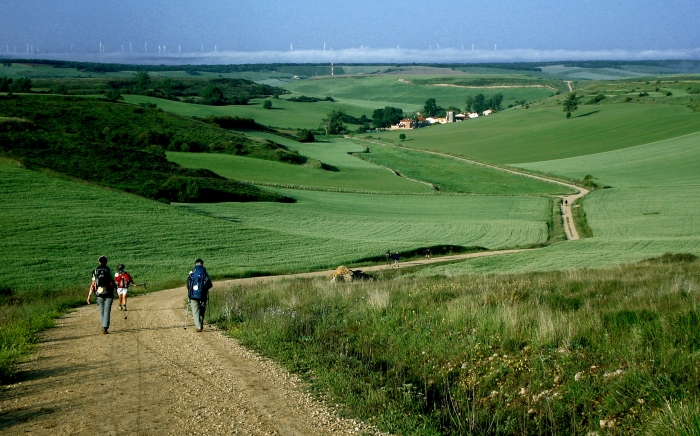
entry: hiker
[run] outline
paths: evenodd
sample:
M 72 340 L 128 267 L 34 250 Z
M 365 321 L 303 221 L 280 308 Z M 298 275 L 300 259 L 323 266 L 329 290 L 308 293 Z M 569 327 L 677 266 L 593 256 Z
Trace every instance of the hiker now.
M 92 272 L 92 281 L 87 299 L 87 305 L 91 304 L 90 297 L 95 294 L 99 312 L 102 330 L 102 334 L 108 334 L 108 330 L 110 325 L 110 316 L 111 308 L 114 296 L 114 292 L 115 284 L 112 278 L 111 271 L 107 265 L 108 259 L 103 255 L 98 258 L 99 266 Z
M 385 254 L 386 260 L 387 267 L 388 266 L 390 266 L 391 262 L 392 255 L 391 254 L 390 250 L 387 250 Z
M 393 256 L 394 263 L 395 267 L 399 268 L 399 253 L 397 252 L 395 252 Z
M 565 199 L 565 206 L 568 206 L 568 199 Z
M 213 286 L 210 278 L 203 264 L 203 260 L 199 258 L 195 262 L 195 266 L 189 273 L 187 278 L 188 302 L 191 308 L 195 326 L 197 332 L 202 332 L 203 328 L 207 299 L 208 301 L 208 292 Z
M 119 305 L 119 310 L 127 311 L 127 295 L 129 286 L 134 283 L 129 273 L 124 270 L 126 265 L 120 264 L 117 268 L 118 272 L 115 274 L 115 281 L 117 288 L 117 293 Z
M 427 248 L 426 249 L 425 259 L 429 260 L 430 258 L 430 249 L 429 247 Z

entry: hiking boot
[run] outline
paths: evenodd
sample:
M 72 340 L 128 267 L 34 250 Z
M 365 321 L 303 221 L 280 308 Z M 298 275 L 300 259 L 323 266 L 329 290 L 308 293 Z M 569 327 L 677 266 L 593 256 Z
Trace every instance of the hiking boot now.
M 108 329 L 103 327 L 102 329 L 102 333 L 104 334 L 108 334 Z
M 196 332 L 201 332 L 204 330 L 202 328 L 198 328 L 197 330 L 196 328 Z
M 123 310 L 122 307 L 122 305 L 119 305 L 119 309 L 120 311 Z
M 127 308 L 125 304 L 123 307 L 123 311 L 127 311 Z

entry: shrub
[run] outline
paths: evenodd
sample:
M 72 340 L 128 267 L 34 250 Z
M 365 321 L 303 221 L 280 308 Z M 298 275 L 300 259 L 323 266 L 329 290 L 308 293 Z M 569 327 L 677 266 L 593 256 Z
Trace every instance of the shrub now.
M 272 109 L 272 104 L 271 100 L 264 100 L 263 104 L 263 108 L 268 110 Z

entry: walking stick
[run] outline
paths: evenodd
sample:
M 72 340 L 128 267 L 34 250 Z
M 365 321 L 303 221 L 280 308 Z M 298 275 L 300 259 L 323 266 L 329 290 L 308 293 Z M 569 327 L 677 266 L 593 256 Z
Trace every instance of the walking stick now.
M 186 331 L 186 327 L 188 311 L 190 304 L 190 300 L 188 299 L 185 305 L 185 314 L 184 325 L 183 327 Z

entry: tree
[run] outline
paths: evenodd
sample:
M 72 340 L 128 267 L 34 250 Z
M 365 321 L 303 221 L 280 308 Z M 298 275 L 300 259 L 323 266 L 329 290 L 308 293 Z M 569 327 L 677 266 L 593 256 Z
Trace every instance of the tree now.
M 484 111 L 489 108 L 486 105 L 486 100 L 483 94 L 480 93 L 475 96 L 473 100 L 472 105 L 474 112 L 480 113 Z
M 399 136 L 399 138 L 402 142 L 406 139 L 406 135 L 403 133 L 402 132 Z
M 566 114 L 567 119 L 571 118 L 571 113 L 579 108 L 577 106 L 579 101 L 579 97 L 577 96 L 576 91 L 568 94 L 563 104 L 563 109 Z
M 110 101 L 115 102 L 123 98 L 121 94 L 118 90 L 114 89 L 110 89 L 106 91 L 104 95 L 105 99 L 109 100 Z
M 263 104 L 263 108 L 268 110 L 272 109 L 272 104 L 271 100 L 264 100 Z
M 150 76 L 147 71 L 139 71 L 135 73 L 135 86 L 139 91 L 143 91 L 147 90 L 151 82 Z
M 497 110 L 495 111 L 501 110 L 502 106 L 501 105 L 503 101 L 504 96 L 500 93 L 498 93 L 494 95 L 486 102 L 487 109 Z
M 12 78 L 4 77 L 0 77 L 0 92 L 8 92 L 9 90 L 10 85 L 14 82 Z
M 325 135 L 334 134 L 339 134 L 347 130 L 345 125 L 343 125 L 343 119 L 346 115 L 344 109 L 337 109 L 330 112 L 327 117 L 322 119 L 322 127 L 325 131 Z
M 9 91 L 14 92 L 27 93 L 31 91 L 32 83 L 31 79 L 27 78 L 20 78 L 12 82 L 9 86 Z
M 441 108 L 436 104 L 436 100 L 434 98 L 430 98 L 425 102 L 424 107 L 424 111 L 423 116 L 428 117 L 436 115 L 442 108 Z
M 467 112 L 471 112 L 473 111 L 474 101 L 474 97 L 473 97 L 470 95 L 468 95 L 465 102 L 466 105 L 465 110 Z
M 217 87 L 212 84 L 208 84 L 203 90 L 201 95 L 204 100 L 204 103 L 210 105 L 220 105 L 224 104 L 225 100 L 223 93 L 220 88 Z
M 315 136 L 314 138 L 313 132 L 307 129 L 302 129 L 297 132 L 297 141 L 300 142 L 305 143 L 314 142 L 315 140 Z
M 387 128 L 393 125 L 398 123 L 404 116 L 402 109 L 388 106 L 383 109 L 377 109 L 373 112 L 372 117 L 372 122 L 376 128 Z

